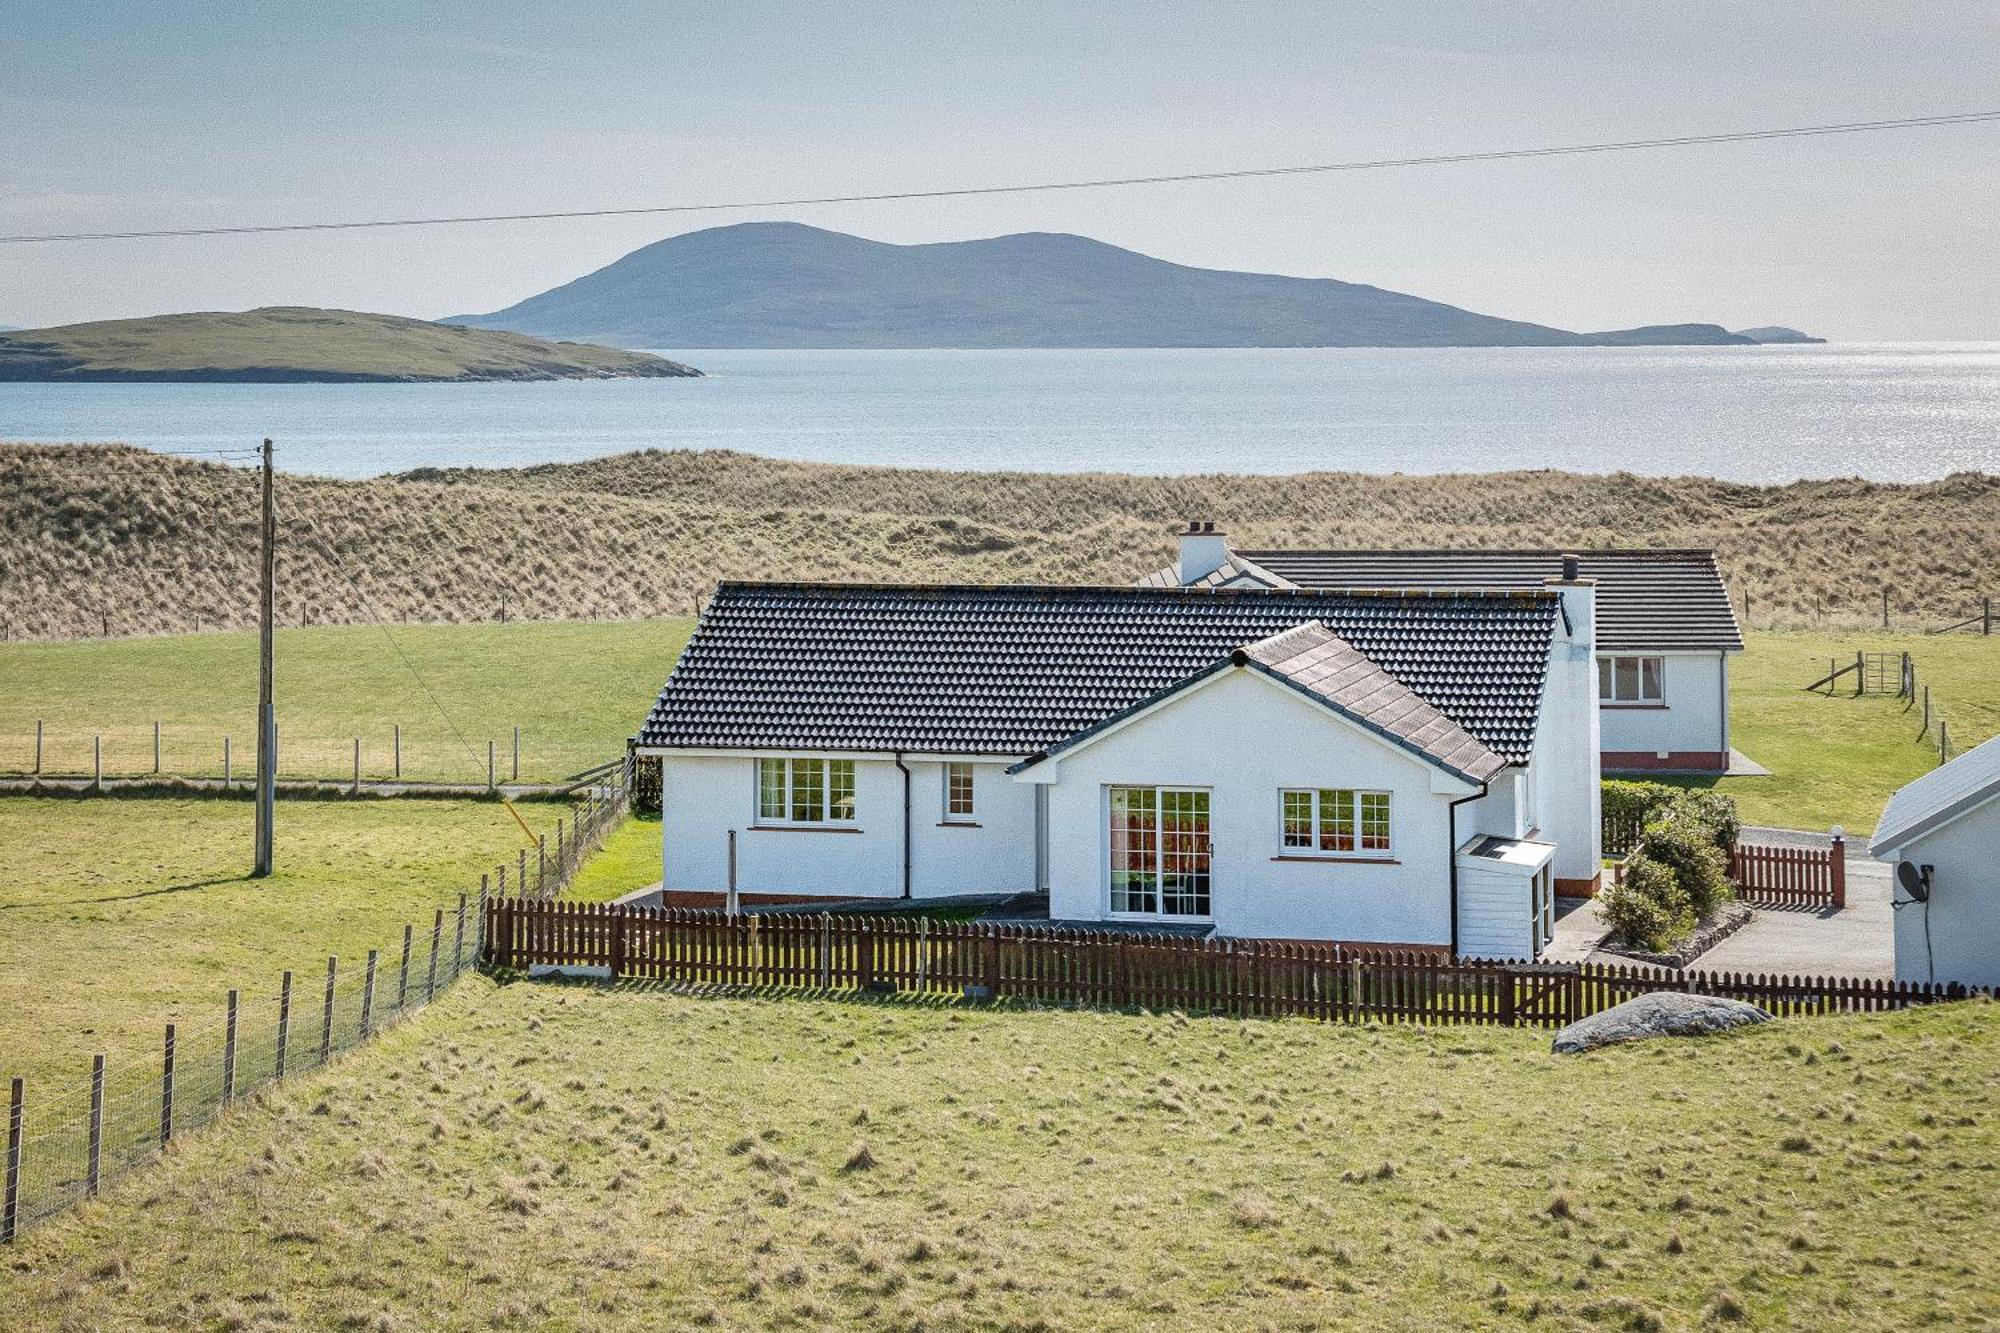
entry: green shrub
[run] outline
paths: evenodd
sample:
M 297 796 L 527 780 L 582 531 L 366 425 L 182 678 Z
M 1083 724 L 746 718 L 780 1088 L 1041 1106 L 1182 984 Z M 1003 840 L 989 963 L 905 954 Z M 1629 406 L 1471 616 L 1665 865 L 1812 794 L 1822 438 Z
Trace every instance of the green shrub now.
M 1726 853 L 1737 839 L 1741 826 L 1733 798 L 1715 791 L 1642 781 L 1606 780 L 1601 783 L 1601 804 L 1606 825 L 1625 823 L 1641 828 L 1671 814 L 1699 821 L 1715 846 Z
M 1624 944 L 1655 952 L 1669 952 L 1690 934 L 1697 919 L 1673 869 L 1639 852 L 1627 862 L 1621 881 L 1604 889 L 1599 896 L 1600 912 Z
M 1662 815 L 1647 824 L 1641 834 L 1636 855 L 1668 870 L 1677 882 L 1679 895 L 1697 919 L 1705 918 L 1734 895 L 1727 876 L 1727 858 L 1714 839 L 1714 829 L 1696 811 L 1671 804 Z

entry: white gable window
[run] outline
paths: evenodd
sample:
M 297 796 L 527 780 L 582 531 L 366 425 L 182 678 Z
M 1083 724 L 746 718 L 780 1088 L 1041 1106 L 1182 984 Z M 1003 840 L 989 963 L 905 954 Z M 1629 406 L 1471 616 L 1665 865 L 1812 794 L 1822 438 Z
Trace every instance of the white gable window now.
M 974 772 L 974 765 L 969 762 L 949 762 L 944 765 L 944 819 L 948 822 L 970 822 L 976 815 Z
M 799 758 L 789 759 L 766 758 L 758 760 L 758 823 L 774 825 L 807 825 L 854 822 L 856 818 L 855 761 Z
M 1664 657 L 1659 656 L 1621 656 L 1598 657 L 1599 693 L 1601 703 L 1638 704 L 1663 704 Z
M 1389 792 L 1348 789 L 1285 789 L 1281 794 L 1284 848 L 1288 851 L 1308 853 L 1384 855 L 1392 851 Z

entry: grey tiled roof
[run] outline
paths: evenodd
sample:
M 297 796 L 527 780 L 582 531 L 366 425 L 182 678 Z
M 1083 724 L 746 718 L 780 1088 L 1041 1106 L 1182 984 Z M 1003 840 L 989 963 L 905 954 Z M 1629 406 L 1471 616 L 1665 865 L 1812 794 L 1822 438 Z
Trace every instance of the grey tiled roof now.
M 662 747 L 1032 755 L 1214 664 L 1241 646 L 1318 619 L 1495 753 L 1524 762 L 1532 745 L 1558 604 L 1549 591 L 1472 594 L 1151 590 L 1130 588 L 723 583 L 638 734 L 641 745 Z
M 1581 551 L 1581 575 L 1596 580 L 1597 647 L 1604 650 L 1740 649 L 1744 644 L 1713 551 L 1670 549 L 1610 549 Z M 1305 588 L 1530 588 L 1560 573 L 1561 550 L 1242 550 L 1232 554 L 1290 585 Z
M 1504 759 L 1317 620 L 1249 645 L 1241 657 L 1325 702 L 1343 714 L 1396 743 L 1473 782 L 1486 782 L 1507 765 Z
M 1186 585 L 1179 583 L 1179 565 L 1170 565 L 1142 578 L 1137 587 L 1172 588 L 1183 586 L 1193 588 L 1256 587 L 1278 588 L 1295 586 L 1246 560 L 1241 554 L 1232 551 L 1222 565 L 1202 578 Z

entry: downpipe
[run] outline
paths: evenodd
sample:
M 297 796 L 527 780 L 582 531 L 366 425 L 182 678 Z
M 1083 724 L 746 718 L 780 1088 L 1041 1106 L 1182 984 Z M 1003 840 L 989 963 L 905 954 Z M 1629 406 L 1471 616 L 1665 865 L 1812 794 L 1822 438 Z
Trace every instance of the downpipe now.
M 1449 886 L 1450 948 L 1452 962 L 1459 959 L 1459 923 L 1458 919 L 1459 885 L 1457 862 L 1456 812 L 1459 806 L 1485 797 L 1491 788 L 1488 783 L 1482 783 L 1478 792 L 1448 803 L 1448 880 Z
M 912 897 L 912 819 L 911 771 L 904 762 L 904 753 L 898 750 L 894 757 L 895 764 L 902 776 L 902 869 L 901 898 L 907 901 Z

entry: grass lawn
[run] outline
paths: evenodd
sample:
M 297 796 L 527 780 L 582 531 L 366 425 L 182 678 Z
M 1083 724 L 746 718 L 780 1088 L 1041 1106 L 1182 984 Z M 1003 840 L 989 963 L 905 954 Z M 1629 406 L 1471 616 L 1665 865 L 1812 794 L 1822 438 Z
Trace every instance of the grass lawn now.
M 785 999 L 730 999 L 473 980 L 433 1010 L 323 1073 L 277 1088 L 76 1213 L 26 1235 L 0 1278 L 0 1306 L 25 1327 L 728 1328 L 1485 1327 L 1679 1329 L 1714 1323 L 1822 1329 L 1976 1325 L 1992 1317 L 2000 1260 L 1989 1240 L 2000 1145 L 2000 1011 L 1985 1002 L 1922 1013 L 1788 1021 L 1731 1036 L 1556 1058 L 1544 1033 L 1403 1029 Z
M 662 829 L 659 815 L 627 817 L 613 832 L 602 847 L 588 858 L 561 895 L 568 900 L 586 902 L 607 902 L 662 880 Z
M 0 1074 L 27 1076 L 31 1098 L 41 1100 L 88 1077 L 91 1055 L 104 1052 L 112 1062 L 157 1060 L 164 1022 L 206 1026 L 220 1020 L 226 991 L 234 986 L 259 1002 L 277 991 L 281 970 L 291 968 L 311 994 L 331 952 L 353 968 L 371 947 L 395 954 L 406 922 L 427 938 L 433 908 L 448 906 L 502 860 L 512 862 L 524 838 L 498 803 L 429 800 L 279 803 L 274 877 L 261 881 L 244 878 L 252 855 L 253 805 L 238 799 L 63 799 L 0 797 L 0 845 L 7 849 L 7 873 L 0 877 L 0 934 L 10 945 L 0 976 Z M 553 827 L 554 807 L 530 802 L 519 807 L 533 827 Z
M 1931 685 L 1933 703 L 1949 723 L 1955 753 L 2000 733 L 2000 636 L 1768 632 L 1746 635 L 1746 650 L 1731 661 L 1731 726 L 1733 746 L 1772 770 L 1773 777 L 1725 779 L 1715 785 L 1735 798 L 1746 823 L 1821 830 L 1837 823 L 1855 833 L 1871 832 L 1890 793 L 1936 765 L 1935 732 L 1928 741 L 1918 740 L 1922 711 L 1899 699 L 1806 693 L 1802 687 L 1827 673 L 1829 657 L 1851 661 L 1856 650 L 1912 652 L 1921 684 Z
M 277 697 L 281 767 L 286 776 L 351 775 L 353 739 L 362 738 L 364 776 L 389 777 L 393 767 L 393 726 L 403 727 L 403 775 L 418 780 L 484 781 L 486 743 L 495 742 L 499 777 L 509 776 L 512 726 L 522 727 L 523 779 L 557 779 L 622 753 L 687 638 L 692 621 L 672 620 L 392 627 L 393 643 L 375 626 L 290 629 L 277 636 Z M 88 774 L 94 735 L 103 735 L 107 774 L 151 772 L 153 721 L 163 722 L 163 767 L 168 773 L 220 774 L 223 736 L 232 738 L 235 773 L 254 774 L 257 640 L 253 632 L 0 644 L 0 772 L 32 767 L 36 720 L 46 722 L 45 770 Z M 428 684 L 473 749 L 470 756 L 424 691 Z

